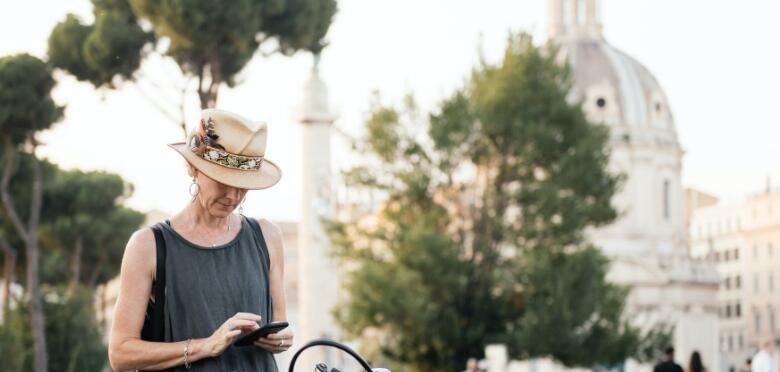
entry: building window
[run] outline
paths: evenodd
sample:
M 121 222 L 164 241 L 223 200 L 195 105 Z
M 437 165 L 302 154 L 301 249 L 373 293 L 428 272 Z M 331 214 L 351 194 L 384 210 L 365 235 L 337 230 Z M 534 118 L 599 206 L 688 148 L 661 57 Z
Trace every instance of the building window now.
M 761 317 L 757 310 L 756 310 L 754 314 L 754 324 L 756 334 L 761 332 Z
M 741 287 L 741 275 L 737 275 L 735 278 L 735 287 L 736 289 L 740 289 Z
M 727 262 L 731 259 L 730 255 L 730 251 L 726 251 L 722 253 L 724 253 L 724 261 Z
M 726 290 L 730 290 L 731 285 L 731 279 L 730 277 L 726 277 L 724 281 L 724 286 Z
M 728 336 L 728 350 L 733 350 L 733 336 L 734 335 L 730 334 Z
M 733 252 L 734 260 L 739 260 L 739 248 L 735 248 Z
M 735 304 L 735 317 L 737 318 L 741 317 L 741 307 L 740 303 L 736 303 L 738 304 Z M 741 348 L 741 344 L 740 342 L 740 346 Z
M 668 180 L 664 180 L 663 185 L 663 216 L 665 220 L 669 220 L 670 218 L 670 181 Z
M 774 281 L 773 274 L 771 271 L 768 276 L 768 290 L 769 292 L 773 292 L 774 290 Z
M 758 274 L 754 274 L 754 293 L 758 293 L 759 291 L 759 276 Z
M 743 335 L 741 332 L 738 336 L 738 348 L 741 349 L 745 346 L 744 345 Z
M 725 318 L 730 318 L 732 313 L 731 310 L 731 305 L 729 304 L 727 304 L 725 310 Z

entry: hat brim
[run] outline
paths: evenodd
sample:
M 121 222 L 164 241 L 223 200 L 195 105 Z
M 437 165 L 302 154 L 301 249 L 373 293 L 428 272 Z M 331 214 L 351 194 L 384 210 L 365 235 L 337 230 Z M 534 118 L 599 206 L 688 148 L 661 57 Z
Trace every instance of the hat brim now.
M 260 169 L 256 171 L 234 169 L 210 162 L 200 157 L 189 149 L 186 143 L 180 142 L 167 145 L 176 151 L 198 170 L 210 178 L 225 185 L 243 189 L 257 190 L 269 188 L 277 183 L 281 178 L 282 173 L 280 168 L 274 163 L 267 159 L 263 159 Z

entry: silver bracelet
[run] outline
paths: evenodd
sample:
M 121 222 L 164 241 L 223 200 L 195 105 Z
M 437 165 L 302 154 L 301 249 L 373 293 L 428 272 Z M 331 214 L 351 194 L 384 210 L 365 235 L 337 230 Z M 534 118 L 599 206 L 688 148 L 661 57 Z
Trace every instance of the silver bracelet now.
M 191 369 L 191 366 L 189 362 L 189 347 L 192 340 L 193 339 L 187 339 L 184 348 L 184 365 L 186 369 Z

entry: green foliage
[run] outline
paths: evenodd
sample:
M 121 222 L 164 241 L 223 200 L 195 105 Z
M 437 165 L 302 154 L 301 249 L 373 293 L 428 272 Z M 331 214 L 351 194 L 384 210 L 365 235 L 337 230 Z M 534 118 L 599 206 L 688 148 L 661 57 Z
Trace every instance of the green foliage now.
M 140 212 L 122 206 L 118 203 L 128 196 L 132 188 L 118 175 L 100 171 L 61 170 L 54 164 L 44 159 L 36 159 L 28 154 L 20 153 L 15 157 L 13 167 L 13 181 L 9 186 L 9 192 L 18 206 L 30 205 L 32 179 L 32 163 L 36 161 L 40 165 L 44 185 L 40 239 L 45 250 L 41 258 L 41 274 L 43 283 L 60 284 L 69 280 L 69 270 L 75 242 L 81 239 L 82 251 L 79 257 L 81 270 L 80 283 L 90 288 L 115 276 L 118 272 L 125 243 L 132 233 L 143 223 L 145 216 Z M 0 236 L 13 247 L 21 247 L 23 243 L 7 218 L 4 210 L 0 210 Z M 22 208 L 18 210 L 21 220 L 29 219 L 29 209 Z M 16 263 L 23 267 L 23 254 Z M 4 168 L 0 163 L 0 174 Z
M 94 316 L 93 310 L 92 297 L 88 291 L 81 289 L 66 297 L 62 288 L 45 290 L 47 300 L 44 304 L 47 348 L 49 352 L 49 372 L 100 371 L 106 364 L 107 351 L 102 339 L 102 335 Z M 29 313 L 25 303 L 7 313 L 8 321 L 0 329 L 0 348 L 3 352 L 3 357 L 0 361 L 0 370 L 12 372 L 32 371 L 32 341 L 28 330 L 30 326 Z
M 615 365 L 634 355 L 640 343 L 639 330 L 628 326 L 622 319 L 623 307 L 627 289 L 603 283 L 608 267 L 608 260 L 595 248 L 589 247 L 572 253 L 554 253 L 534 251 L 524 256 L 521 271 L 527 288 L 523 299 L 526 311 L 514 321 L 521 332 L 513 332 L 508 338 L 514 354 L 525 356 L 553 355 L 557 359 L 567 365 Z
M 290 54 L 300 49 L 319 51 L 336 9 L 335 0 L 272 0 L 268 1 L 236 0 L 228 2 L 167 0 L 163 1 L 143 0 L 130 0 L 135 13 L 147 19 L 152 23 L 157 34 L 170 40 L 167 53 L 177 61 L 184 71 L 194 76 L 200 76 L 208 65 L 211 69 L 211 74 L 220 76 L 229 86 L 235 84 L 235 77 L 252 57 L 262 40 L 277 39 L 281 53 Z
M 49 55 L 54 65 L 67 71 L 80 80 L 90 82 L 97 87 L 113 87 L 116 76 L 131 81 L 143 58 L 143 50 L 146 45 L 159 39 L 165 39 L 166 49 L 165 53 L 176 61 L 186 75 L 198 78 L 198 91 L 203 107 L 215 101 L 218 87 L 222 82 L 232 87 L 237 83 L 236 76 L 252 58 L 262 43 L 268 40 L 276 40 L 278 52 L 288 55 L 302 49 L 317 53 L 325 46 L 324 39 L 336 11 L 336 0 L 242 0 L 220 1 L 198 0 L 93 0 L 95 23 L 87 26 L 70 14 L 52 30 L 49 40 Z M 141 25 L 141 18 L 152 28 L 146 31 Z
M 261 29 L 263 33 L 269 36 L 274 36 L 278 39 L 279 49 L 284 55 L 289 55 L 300 49 L 308 50 L 314 53 L 318 53 L 327 45 L 324 40 L 337 9 L 336 0 L 288 0 L 283 2 L 285 6 L 281 12 L 277 13 L 274 11 L 266 12 Z
M 49 187 L 44 199 L 47 210 L 47 218 L 54 220 L 60 217 L 71 217 L 76 218 L 80 215 L 88 215 L 98 219 L 108 212 L 124 194 L 125 182 L 119 175 L 101 171 L 94 171 L 86 172 L 79 170 L 60 171 Z
M 590 366 L 614 364 L 638 353 L 643 336 L 623 318 L 626 289 L 605 281 L 609 261 L 585 239 L 584 229 L 611 223 L 617 215 L 610 202 L 621 179 L 608 173 L 607 128 L 588 122 L 580 106 L 566 101 L 571 85 L 568 67 L 557 64 L 555 48 L 548 46 L 544 51 L 534 46 L 529 35 L 511 35 L 503 60 L 495 66 L 484 62 L 473 71 L 470 80 L 424 120 L 417 114 L 414 102 L 408 98 L 404 109 L 376 106 L 366 124 L 366 136 L 357 147 L 367 161 L 346 172 L 345 180 L 352 189 L 379 190 L 386 198 L 377 210 L 367 211 L 352 219 L 327 221 L 335 255 L 353 268 L 346 277 L 350 299 L 336 309 L 337 319 L 350 335 L 377 343 L 381 354 L 371 356 L 410 371 L 449 371 L 461 369 L 469 356 L 481 356 L 487 343 L 505 342 L 514 358 L 550 356 L 569 366 Z
M 44 280 L 48 282 L 61 283 L 67 280 L 76 280 L 68 265 L 74 265 L 73 260 L 78 260 L 80 268 L 78 281 L 90 288 L 117 275 L 124 245 L 131 234 L 143 223 L 144 215 L 137 211 L 117 205 L 121 199 L 128 196 L 130 186 L 118 175 L 100 171 L 92 171 L 68 170 L 59 172 L 44 193 L 44 216 L 43 237 L 49 252 L 44 263 L 48 275 Z
M 150 40 L 151 36 L 140 28 L 131 16 L 128 21 L 128 15 L 119 11 L 113 10 L 102 13 L 97 17 L 92 31 L 83 43 L 84 62 L 94 71 L 93 83 L 110 83 L 113 76 L 120 76 L 127 80 L 131 80 L 133 72 L 140 66 L 142 56 L 141 49 Z
M 29 218 L 29 208 L 23 208 L 30 205 L 32 194 L 31 186 L 34 178 L 33 169 L 33 164 L 36 163 L 40 166 L 41 172 L 41 179 L 44 185 L 44 193 L 45 195 L 50 184 L 57 176 L 60 170 L 56 165 L 45 159 L 38 159 L 27 153 L 17 153 L 13 158 L 12 167 L 11 171 L 13 176 L 12 182 L 9 185 L 9 193 L 13 198 L 17 206 L 21 207 L 17 211 L 21 219 L 26 222 Z M 10 225 L 10 222 L 0 218 L 0 231 L 6 231 L 8 239 L 15 240 L 17 233 Z M 0 161 L 0 175 L 4 170 L 4 164 Z M 6 212 L 3 208 L 0 208 L 0 216 L 5 216 Z M 1 152 L 4 146 L 0 146 Z M 21 243 L 20 239 L 15 241 Z M 45 219 L 46 215 L 41 216 Z
M 4 315 L 4 322 L 0 329 L 0 350 L 2 350 L 2 358 L 0 358 L 0 370 L 12 372 L 22 371 L 22 367 L 26 360 L 30 360 L 32 356 L 32 348 L 28 330 L 26 330 L 29 322 L 25 322 L 27 314 L 25 308 L 18 308 L 7 311 Z
M 132 80 L 133 74 L 139 67 L 143 56 L 143 47 L 153 40 L 153 35 L 140 27 L 126 0 L 93 0 L 95 24 L 89 25 L 83 24 L 74 14 L 68 14 L 65 19 L 54 27 L 48 41 L 48 52 L 51 64 L 69 72 L 79 80 L 88 81 L 97 87 L 114 87 L 114 82 L 117 77 L 126 80 Z
M 213 63 L 214 72 L 220 75 L 230 84 L 234 75 L 239 72 L 252 57 L 258 45 L 255 36 L 259 30 L 262 19 L 258 6 L 261 2 L 246 0 L 231 1 L 228 6 L 223 2 L 216 2 L 204 0 L 188 1 L 142 1 L 130 1 L 136 13 L 151 22 L 157 34 L 170 40 L 166 54 L 174 58 L 185 72 L 193 76 L 203 75 L 203 67 Z
M 141 227 L 145 219 L 145 214 L 130 208 L 115 206 L 106 216 L 103 221 L 92 226 L 91 235 L 85 242 L 84 252 L 82 258 L 82 267 L 84 271 L 81 282 L 90 287 L 94 287 L 97 283 L 103 283 L 117 276 L 119 272 L 125 245 L 134 231 Z
M 51 70 L 48 65 L 39 59 L 28 54 L 20 54 L 0 58 L 0 129 L 5 139 L 13 144 L 19 144 L 28 140 L 34 132 L 48 128 L 62 117 L 63 108 L 56 105 L 49 94 L 56 83 L 51 75 Z
M 89 25 L 82 24 L 78 17 L 73 14 L 67 14 L 65 19 L 57 24 L 52 31 L 48 41 L 48 54 L 50 63 L 73 74 L 77 79 L 91 81 L 97 85 L 101 85 L 101 82 L 96 77 L 92 67 L 85 62 L 83 50 L 83 46 L 87 38 L 92 31 L 93 27 Z
M 66 372 L 77 371 L 98 371 L 106 365 L 107 351 L 102 339 L 102 334 L 95 319 L 91 292 L 84 290 L 79 290 L 65 298 L 62 290 L 57 290 L 57 294 L 63 301 L 46 303 L 47 327 L 47 346 L 50 351 L 49 362 L 49 370 L 53 372 L 60 371 Z
M 672 324 L 664 322 L 660 322 L 649 328 L 643 336 L 637 352 L 634 356 L 638 361 L 645 363 L 654 363 L 667 347 L 674 344 L 673 336 L 676 327 Z

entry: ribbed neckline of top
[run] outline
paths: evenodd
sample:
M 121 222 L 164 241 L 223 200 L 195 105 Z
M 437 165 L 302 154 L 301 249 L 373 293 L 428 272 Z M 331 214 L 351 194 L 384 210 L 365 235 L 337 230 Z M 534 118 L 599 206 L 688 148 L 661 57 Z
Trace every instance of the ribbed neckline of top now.
M 235 245 L 240 238 L 244 230 L 246 222 L 245 220 L 245 216 L 239 214 L 241 221 L 240 227 L 238 232 L 235 237 L 228 242 L 223 244 L 210 247 L 196 244 L 185 238 L 176 231 L 172 227 L 167 221 L 161 224 L 164 228 L 170 232 L 178 239 L 187 245 L 194 248 L 202 250 L 209 250 L 207 251 L 219 250 Z

